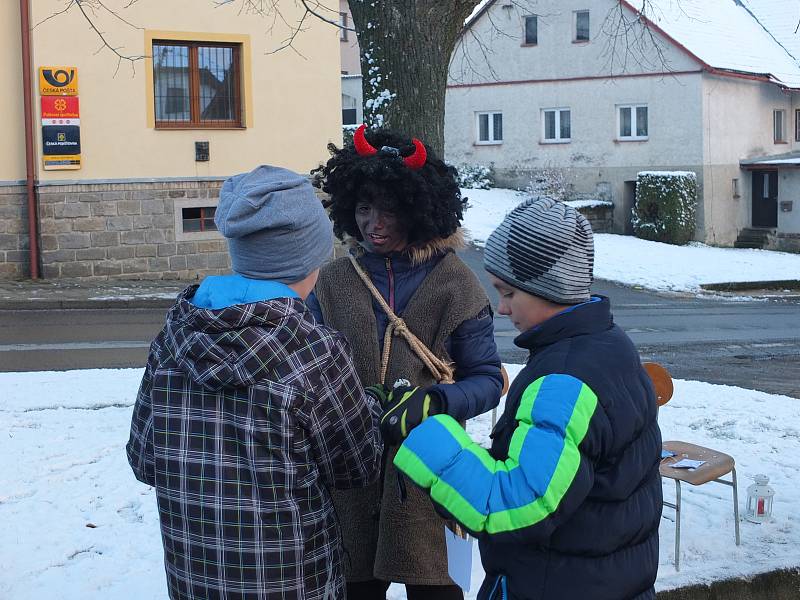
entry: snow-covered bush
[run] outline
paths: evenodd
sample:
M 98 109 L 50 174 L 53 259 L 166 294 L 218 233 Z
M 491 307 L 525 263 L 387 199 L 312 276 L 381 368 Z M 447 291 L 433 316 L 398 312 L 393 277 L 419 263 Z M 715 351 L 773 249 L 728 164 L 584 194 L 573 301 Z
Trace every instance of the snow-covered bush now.
M 697 201 L 697 182 L 695 173 L 683 171 L 644 171 L 637 174 L 636 198 L 632 213 L 632 223 L 635 235 L 643 239 L 681 245 L 685 244 L 692 239 L 695 229 L 695 216 Z
M 573 193 L 573 185 L 569 182 L 570 174 L 566 169 L 551 167 L 545 167 L 533 170 L 528 184 L 524 190 L 532 196 L 544 196 L 552 198 L 558 201 L 564 201 L 570 198 Z
M 462 164 L 456 167 L 458 173 L 457 178 L 459 187 L 474 189 L 489 189 L 494 187 L 494 175 L 492 166 L 476 164 Z
M 343 125 L 342 129 L 343 137 L 343 147 L 348 145 L 352 145 L 353 141 L 354 134 L 359 125 Z

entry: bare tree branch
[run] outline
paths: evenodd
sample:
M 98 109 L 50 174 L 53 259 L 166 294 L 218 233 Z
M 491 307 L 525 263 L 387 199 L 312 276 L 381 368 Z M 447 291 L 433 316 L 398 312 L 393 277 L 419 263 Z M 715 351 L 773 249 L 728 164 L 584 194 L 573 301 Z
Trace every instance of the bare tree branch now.
M 650 19 L 646 16 L 652 12 L 652 6 L 649 0 L 641 0 L 641 6 L 632 13 L 619 0 L 610 10 L 601 27 L 601 31 L 606 38 L 606 45 L 603 54 L 606 58 L 605 66 L 612 75 L 617 70 L 623 74 L 629 70 L 629 63 L 645 70 L 659 70 L 672 71 L 667 53 L 667 45 L 650 26 Z
M 68 0 L 66 7 L 62 10 L 53 13 L 41 21 L 37 23 L 32 28 L 35 29 L 46 22 L 59 16 L 64 14 L 70 10 L 74 4 L 74 0 Z
M 303 5 L 307 12 L 322 21 L 343 30 L 355 32 L 357 31 L 353 28 L 349 27 L 343 25 L 337 21 L 331 20 L 319 14 L 317 10 L 310 8 L 307 0 L 301 0 L 301 4 Z M 322 5 L 317 1 L 315 4 L 317 9 L 321 7 L 332 12 L 335 12 L 338 16 L 338 11 L 334 11 L 331 9 Z
M 100 39 L 105 47 L 117 56 L 117 69 L 115 70 L 114 77 L 118 73 L 119 68 L 123 61 L 128 61 L 135 74 L 135 63 L 139 60 L 145 59 L 145 55 L 125 55 L 118 51 L 122 47 L 115 47 L 110 44 L 102 32 L 98 28 L 93 20 L 87 13 L 83 4 L 87 4 L 93 12 L 93 6 L 90 2 L 95 2 L 101 5 L 103 4 L 98 0 L 71 0 L 81 13 L 91 28 Z
M 306 29 L 302 26 L 310 13 L 305 12 L 300 19 L 296 26 L 290 26 L 290 35 L 279 47 L 271 51 L 266 52 L 266 54 L 271 55 L 287 48 L 291 48 L 299 56 L 305 59 L 307 58 L 294 47 L 293 43 L 299 33 L 300 33 Z
M 144 28 L 136 25 L 132 23 L 123 17 L 116 11 L 111 9 L 101 0 L 95 0 L 99 6 L 117 19 L 132 28 L 140 30 L 144 30 Z M 131 0 L 133 1 L 123 8 L 126 8 L 138 0 Z
M 116 11 L 106 6 L 103 0 L 67 0 L 63 9 L 55 12 L 36 24 L 34 28 L 38 27 L 47 22 L 76 8 L 101 42 L 100 47 L 95 51 L 95 55 L 106 49 L 112 52 L 117 58 L 117 64 L 114 74 L 116 76 L 123 62 L 128 62 L 135 75 L 135 62 L 144 59 L 147 55 L 128 55 L 121 52 L 122 46 L 112 46 L 104 34 L 95 23 L 98 17 L 97 11 L 101 10 L 106 11 L 115 18 L 135 29 L 142 29 L 126 19 Z M 126 8 L 137 2 L 139 0 L 129 0 Z

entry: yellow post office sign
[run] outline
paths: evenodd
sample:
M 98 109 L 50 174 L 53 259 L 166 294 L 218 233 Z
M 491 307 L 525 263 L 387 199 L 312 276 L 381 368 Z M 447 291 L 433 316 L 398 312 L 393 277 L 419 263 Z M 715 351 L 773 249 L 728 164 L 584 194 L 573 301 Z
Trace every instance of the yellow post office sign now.
M 76 67 L 53 66 L 39 67 L 39 82 L 40 94 L 43 96 L 52 96 L 57 95 L 74 96 L 78 95 L 78 71 Z

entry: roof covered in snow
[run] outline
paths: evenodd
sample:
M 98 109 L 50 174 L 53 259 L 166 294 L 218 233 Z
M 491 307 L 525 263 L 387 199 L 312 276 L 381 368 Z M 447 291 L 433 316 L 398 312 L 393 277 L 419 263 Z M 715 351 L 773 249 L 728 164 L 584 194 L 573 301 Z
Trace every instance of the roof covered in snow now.
M 741 0 L 742 3 L 754 16 L 795 59 L 800 60 L 800 31 L 797 30 L 800 23 L 800 4 L 794 0 Z
M 786 47 L 790 43 L 800 46 L 793 33 L 799 16 L 797 0 L 649 0 L 644 13 L 655 26 L 709 67 L 722 70 L 764 76 L 785 87 L 800 89 L 800 64 Z
M 796 166 L 800 167 L 800 151 L 796 151 L 769 156 L 764 156 L 741 160 L 740 165 L 744 168 L 754 168 L 766 166 Z
M 630 10 L 637 12 L 644 6 L 642 14 L 666 37 L 711 70 L 759 76 L 787 88 L 800 89 L 800 32 L 794 32 L 800 22 L 800 4 L 795 0 L 648 0 L 644 4 L 639 0 L 621 0 Z M 477 22 L 497 0 L 481 0 L 465 23 L 465 29 Z

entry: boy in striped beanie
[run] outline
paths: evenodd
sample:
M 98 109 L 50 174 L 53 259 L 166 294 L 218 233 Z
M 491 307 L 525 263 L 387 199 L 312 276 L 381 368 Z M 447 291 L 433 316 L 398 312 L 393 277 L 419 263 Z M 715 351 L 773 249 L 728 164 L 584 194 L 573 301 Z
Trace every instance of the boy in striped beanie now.
M 593 236 L 587 220 L 572 207 L 544 197 L 526 201 L 513 210 L 487 240 L 484 265 L 500 297 L 497 313 L 508 316 L 521 332 L 514 342 L 531 353 L 527 363 L 510 387 L 503 413 L 492 433 L 492 446 L 488 451 L 472 441 L 461 426 L 447 415 L 433 415 L 410 433 L 393 463 L 421 488 L 428 490 L 439 513 L 456 520 L 478 538 L 486 577 L 478 595 L 478 600 L 589 598 L 596 600 L 642 600 L 655 598 L 654 585 L 658 564 L 658 529 L 662 501 L 659 471 L 661 437 L 656 418 L 655 392 L 631 340 L 613 321 L 608 298 L 590 294 L 593 266 Z

